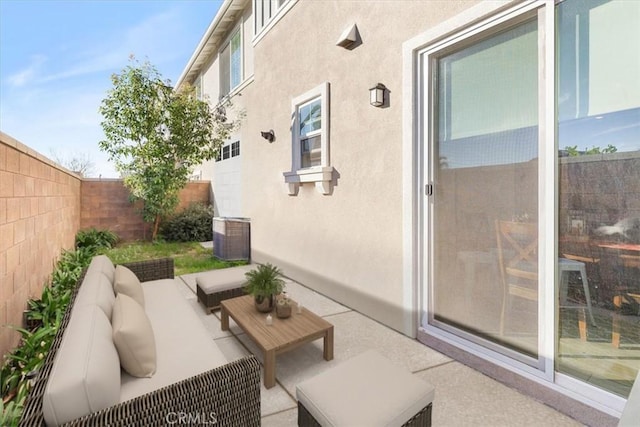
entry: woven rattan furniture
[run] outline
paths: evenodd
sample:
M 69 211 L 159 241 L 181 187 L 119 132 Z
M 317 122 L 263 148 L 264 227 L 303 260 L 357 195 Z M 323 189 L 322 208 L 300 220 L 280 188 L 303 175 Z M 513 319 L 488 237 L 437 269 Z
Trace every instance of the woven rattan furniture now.
M 220 426 L 260 426 L 260 366 L 255 357 L 251 356 L 224 365 L 160 388 L 148 393 L 89 414 L 65 424 L 76 426 L 128 426 L 165 425 L 175 423 L 180 419 L 187 419 L 194 423 L 208 423 Z M 21 426 L 45 426 L 43 410 L 44 397 L 51 374 L 55 369 L 56 355 L 64 340 L 78 293 L 84 282 L 86 269 L 73 291 L 70 302 L 51 347 L 27 397 L 20 422 Z M 125 265 L 144 281 L 169 279 L 174 277 L 173 259 L 162 259 L 129 264 Z
M 233 319 L 244 332 L 256 343 L 263 353 L 264 357 L 264 384 L 267 389 L 275 385 L 275 356 L 281 354 L 323 337 L 324 343 L 323 358 L 328 361 L 333 359 L 333 351 L 334 329 L 333 325 L 305 308 L 298 314 L 296 309 L 290 317 L 281 319 L 272 312 L 272 324 L 267 326 L 266 315 L 257 311 L 254 305 L 254 298 L 250 295 L 225 300 L 221 302 L 221 330 L 229 330 L 229 316 Z
M 434 388 L 406 370 L 394 364 L 374 350 L 369 350 L 297 385 L 296 394 L 298 401 L 298 426 L 399 426 L 430 426 Z
M 198 300 L 205 308 L 209 312 L 219 308 L 221 301 L 227 299 L 245 295 L 243 288 L 246 281 L 245 273 L 252 269 L 253 265 L 245 265 L 243 266 L 233 267 L 215 270 L 200 274 L 196 278 L 196 292 Z

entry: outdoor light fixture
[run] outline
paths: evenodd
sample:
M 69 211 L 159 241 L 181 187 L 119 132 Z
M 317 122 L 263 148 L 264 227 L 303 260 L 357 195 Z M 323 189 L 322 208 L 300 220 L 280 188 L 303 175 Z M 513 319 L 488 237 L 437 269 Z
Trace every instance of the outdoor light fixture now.
M 275 134 L 273 130 L 268 130 L 270 131 L 262 131 L 260 132 L 262 137 L 271 143 L 275 140 Z
M 377 85 L 369 89 L 370 91 L 370 104 L 375 107 L 380 107 L 384 105 L 385 101 L 385 93 L 387 89 L 382 83 L 378 83 Z

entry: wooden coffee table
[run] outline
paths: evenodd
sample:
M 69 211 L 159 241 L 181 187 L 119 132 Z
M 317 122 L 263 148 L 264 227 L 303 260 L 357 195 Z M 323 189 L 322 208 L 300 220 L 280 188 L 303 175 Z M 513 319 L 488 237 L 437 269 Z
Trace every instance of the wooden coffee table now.
M 302 307 L 302 313 L 298 314 L 295 308 L 295 302 L 290 318 L 281 319 L 276 316 L 275 310 L 271 313 L 273 320 L 271 325 L 266 325 L 266 318 L 267 314 L 258 312 L 254 305 L 253 296 L 247 295 L 224 300 L 221 303 L 221 330 L 229 330 L 229 316 L 233 319 L 238 325 L 258 346 L 262 350 L 264 357 L 264 384 L 267 389 L 275 385 L 275 356 L 281 354 L 323 337 L 324 345 L 323 358 L 328 361 L 333 359 L 334 328 L 332 324 L 306 309 Z

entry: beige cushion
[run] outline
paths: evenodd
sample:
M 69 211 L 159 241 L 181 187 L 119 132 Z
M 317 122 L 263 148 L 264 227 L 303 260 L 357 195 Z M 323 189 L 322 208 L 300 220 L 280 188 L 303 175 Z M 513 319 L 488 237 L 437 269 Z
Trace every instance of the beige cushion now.
M 434 388 L 408 371 L 396 365 L 373 350 L 369 350 L 340 364 L 317 376 L 299 384 L 296 390 L 297 398 L 322 426 L 398 426 L 403 424 L 425 407 L 432 403 L 434 396 Z
M 113 340 L 119 356 L 122 368 L 131 375 L 137 377 L 150 377 L 156 372 L 156 345 L 152 327 L 144 310 L 134 299 L 125 294 L 119 293 L 116 298 L 113 309 L 112 321 L 113 333 Z
M 245 274 L 255 268 L 255 265 L 250 264 L 241 266 L 219 269 L 207 272 L 201 273 L 196 277 L 196 283 L 199 288 L 203 290 L 206 294 L 243 287 L 247 281 Z
M 145 307 L 144 293 L 143 293 L 140 282 L 136 275 L 131 270 L 124 266 L 118 265 L 115 269 L 115 276 L 114 289 L 117 294 L 123 293 L 137 301 L 142 307 Z
M 207 330 L 203 322 L 196 312 L 199 308 L 196 299 L 185 299 L 179 288 L 186 286 L 178 279 L 163 279 L 141 283 L 145 294 L 146 306 L 145 310 L 153 328 L 157 352 L 157 369 L 152 378 L 135 378 L 123 371 L 120 400 L 125 401 L 179 381 L 229 363 L 214 341 L 214 331 Z
M 111 325 L 102 310 L 96 306 L 75 307 L 55 359 L 43 398 L 43 415 L 48 426 L 56 426 L 88 414 L 114 405 L 119 402 L 120 386 L 120 365 L 117 352 L 113 343 Z
M 115 295 L 112 283 L 108 279 L 102 272 L 95 270 L 86 272 L 83 282 L 78 291 L 74 305 L 74 310 L 78 307 L 89 305 L 96 305 L 100 307 L 110 321 L 112 314 L 112 310 L 115 299 Z
M 91 262 L 87 270 L 87 273 L 92 272 L 99 272 L 103 274 L 108 278 L 110 283 L 114 284 L 115 272 L 115 267 L 111 260 L 105 255 L 99 255 L 93 257 Z

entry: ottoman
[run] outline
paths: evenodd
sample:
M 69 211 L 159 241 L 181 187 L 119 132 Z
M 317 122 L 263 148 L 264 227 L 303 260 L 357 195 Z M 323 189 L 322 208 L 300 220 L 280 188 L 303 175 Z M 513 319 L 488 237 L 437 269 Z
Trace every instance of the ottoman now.
M 210 312 L 219 307 L 222 300 L 244 295 L 245 294 L 243 288 L 246 281 L 245 273 L 253 269 L 254 265 L 242 265 L 244 266 L 231 267 L 222 269 L 214 270 L 201 274 L 196 277 L 196 292 L 198 300 Z
M 329 370 L 299 384 L 295 390 L 298 401 L 298 426 L 430 426 L 432 403 L 434 396 L 434 388 L 406 370 L 394 364 L 374 350 L 369 350 L 344 362 Z

